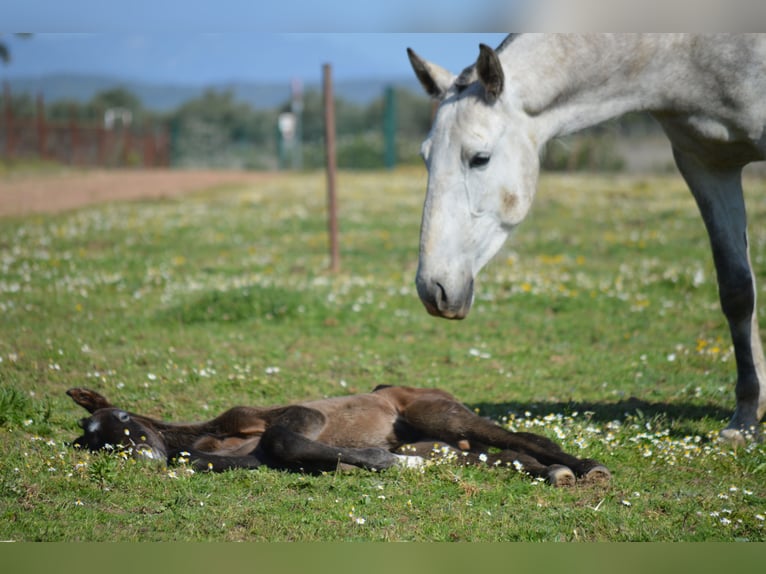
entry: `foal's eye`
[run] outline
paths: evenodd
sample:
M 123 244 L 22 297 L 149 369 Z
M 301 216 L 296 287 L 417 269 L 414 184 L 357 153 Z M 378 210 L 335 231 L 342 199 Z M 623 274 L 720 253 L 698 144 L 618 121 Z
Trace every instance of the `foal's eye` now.
M 469 167 L 473 169 L 474 168 L 478 168 L 486 166 L 490 160 L 490 155 L 483 153 L 478 153 L 471 157 L 469 161 Z

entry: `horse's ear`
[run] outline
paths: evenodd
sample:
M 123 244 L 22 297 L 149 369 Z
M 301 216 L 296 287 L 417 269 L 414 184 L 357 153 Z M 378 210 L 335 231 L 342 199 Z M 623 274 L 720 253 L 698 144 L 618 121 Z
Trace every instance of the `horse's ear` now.
M 488 103 L 492 103 L 498 99 L 502 92 L 504 87 L 504 73 L 499 59 L 496 52 L 490 47 L 484 44 L 480 44 L 480 53 L 476 65 L 476 72 L 481 83 L 484 87 Z
M 418 79 L 428 95 L 436 99 L 442 99 L 453 82 L 455 77 L 452 73 L 437 65 L 426 61 L 419 57 L 411 48 L 407 48 L 407 53 L 413 69 Z

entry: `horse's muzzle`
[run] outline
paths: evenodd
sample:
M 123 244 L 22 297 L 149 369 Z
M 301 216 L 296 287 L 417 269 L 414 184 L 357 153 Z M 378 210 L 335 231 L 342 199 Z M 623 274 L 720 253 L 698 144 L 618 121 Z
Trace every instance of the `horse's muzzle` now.
M 461 288 L 447 287 L 447 283 L 432 279 L 425 279 L 419 274 L 416 280 L 417 292 L 428 313 L 434 316 L 450 319 L 462 319 L 467 316 L 471 308 L 473 300 L 473 278 Z

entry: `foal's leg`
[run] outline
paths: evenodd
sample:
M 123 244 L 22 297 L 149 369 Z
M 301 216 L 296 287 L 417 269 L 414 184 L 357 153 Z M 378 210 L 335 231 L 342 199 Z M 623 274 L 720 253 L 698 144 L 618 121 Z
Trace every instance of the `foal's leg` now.
M 576 476 L 592 480 L 608 480 L 611 474 L 605 467 L 596 461 L 588 459 L 580 459 L 564 452 L 558 444 L 542 436 L 530 433 L 513 433 L 475 414 L 458 402 L 442 399 L 425 399 L 412 401 L 401 414 L 405 421 L 425 435 L 454 445 L 463 440 L 480 443 L 510 452 L 509 457 L 516 455 L 516 459 L 524 465 L 525 469 L 537 476 L 544 476 L 555 483 L 557 474 L 561 473 L 561 467 L 566 467 L 572 470 Z M 528 459 L 522 460 L 521 455 L 532 459 L 538 464 L 534 464 Z
M 461 465 L 512 466 L 527 473 L 531 476 L 543 478 L 555 486 L 571 486 L 575 484 L 576 478 L 570 467 L 558 464 L 548 465 L 540 463 L 535 457 L 518 451 L 510 450 L 503 450 L 497 453 L 484 453 L 462 450 L 444 442 L 423 441 L 415 443 L 403 445 L 397 452 L 427 460 L 436 460 L 441 459 Z M 609 477 L 592 471 L 586 480 L 594 482 Z
M 220 455 L 192 448 L 188 450 L 184 449 L 177 449 L 168 453 L 168 461 L 178 460 L 180 458 L 188 460 L 194 470 L 199 471 L 222 472 L 227 470 L 240 469 L 254 469 L 264 465 L 263 461 L 254 454 L 237 456 L 229 455 Z
M 296 470 L 320 471 L 333 470 L 343 463 L 371 470 L 381 470 L 393 466 L 399 462 L 400 457 L 382 448 L 354 448 L 333 446 L 313 440 L 319 434 L 327 422 L 325 415 L 314 409 L 301 406 L 290 407 L 274 421 L 262 436 L 256 453 L 266 457 L 269 465 L 280 466 Z
M 745 208 L 741 178 L 741 169 L 717 170 L 709 168 L 693 156 L 674 149 L 675 160 L 695 198 L 709 234 L 718 280 L 720 301 L 731 332 L 737 366 L 736 409 L 727 427 L 721 433 L 721 437 L 735 444 L 745 443 L 743 433 L 756 435 L 759 422 L 766 410 L 766 371 L 756 315 L 756 289 L 750 261 Z

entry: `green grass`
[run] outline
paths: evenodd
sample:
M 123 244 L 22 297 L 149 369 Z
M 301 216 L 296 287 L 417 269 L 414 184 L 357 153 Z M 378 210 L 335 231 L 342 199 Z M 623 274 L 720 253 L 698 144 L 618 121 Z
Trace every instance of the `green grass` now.
M 532 214 L 478 279 L 476 306 L 466 321 L 448 323 L 425 314 L 413 285 L 425 175 L 421 169 L 374 174 L 342 173 L 339 179 L 342 273 L 329 275 L 323 174 L 285 176 L 251 187 L 217 189 L 182 199 L 100 206 L 59 215 L 4 219 L 0 238 L 0 540 L 246 540 L 635 541 L 766 540 L 766 446 L 759 444 L 735 451 L 713 440 L 733 409 L 734 359 L 720 310 L 707 239 L 692 200 L 678 177 L 544 176 Z M 501 425 L 550 435 L 575 454 L 601 459 L 615 475 L 609 487 L 550 488 L 508 470 L 433 465 L 425 469 L 301 476 L 266 469 L 210 475 L 128 461 L 113 454 L 90 455 L 67 448 L 84 413 L 63 394 L 71 386 L 88 386 L 130 410 L 178 420 L 202 419 L 236 404 L 270 404 L 366 391 L 380 383 L 443 387 Z M 749 181 L 752 257 L 761 285 L 766 285 L 766 229 L 756 223 L 766 216 L 766 181 Z

